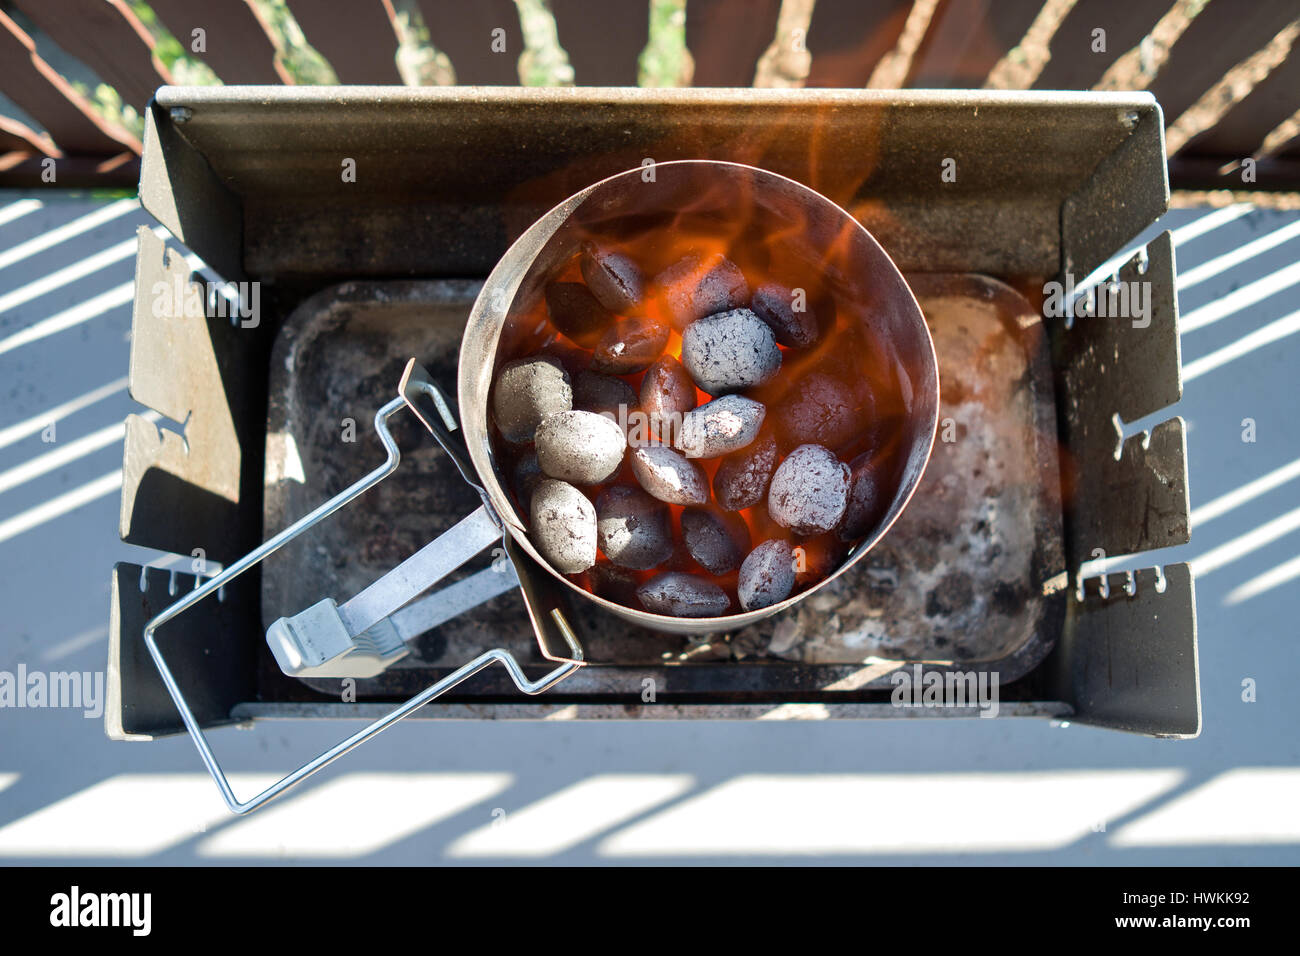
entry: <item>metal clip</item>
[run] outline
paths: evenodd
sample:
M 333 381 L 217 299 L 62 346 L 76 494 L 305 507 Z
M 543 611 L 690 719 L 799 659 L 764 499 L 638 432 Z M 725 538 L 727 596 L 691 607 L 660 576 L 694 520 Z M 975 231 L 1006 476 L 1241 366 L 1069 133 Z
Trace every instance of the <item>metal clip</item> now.
M 448 619 L 447 608 L 461 612 L 519 582 L 518 577 L 488 569 L 419 602 L 412 599 L 489 545 L 502 540 L 501 525 L 457 440 L 454 413 L 425 371 L 412 358 L 403 374 L 399 396 L 381 407 L 375 415 L 375 429 L 388 457 L 385 463 L 214 576 L 154 617 L 143 630 L 145 643 L 205 765 L 231 811 L 241 815 L 262 806 L 349 751 L 495 662 L 503 664 L 519 691 L 531 695 L 541 693 L 585 665 L 582 649 L 559 608 L 548 611 L 567 646 L 567 655 L 548 648 L 536 597 L 524 588 L 525 601 L 544 656 L 560 665 L 537 680 L 529 680 L 510 651 L 499 648 L 489 650 L 344 740 L 315 757 L 247 801 L 239 801 L 157 645 L 156 630 L 225 585 L 395 471 L 401 456 L 386 423 L 402 407 L 410 407 L 448 452 L 466 478 L 484 497 L 484 505 L 344 604 L 327 599 L 291 617 L 278 620 L 267 632 L 267 641 L 285 673 L 361 677 L 378 673 L 407 652 L 397 644 Z M 438 415 L 425 415 L 415 403 L 421 397 L 432 400 Z

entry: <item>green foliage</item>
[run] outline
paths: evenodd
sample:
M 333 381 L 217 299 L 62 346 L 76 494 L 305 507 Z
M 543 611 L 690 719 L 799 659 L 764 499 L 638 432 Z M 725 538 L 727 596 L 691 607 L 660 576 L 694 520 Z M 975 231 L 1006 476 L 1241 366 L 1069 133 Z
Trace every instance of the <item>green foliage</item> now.
M 276 59 L 297 85 L 338 85 L 338 79 L 332 67 L 307 41 L 296 21 L 283 0 L 250 0 L 267 24 L 277 51 Z
M 644 87 L 675 87 L 681 85 L 687 54 L 685 39 L 685 0 L 651 0 L 650 7 L 649 41 L 639 60 L 639 86 Z
M 179 40 L 167 30 L 150 7 L 142 0 L 129 0 L 130 8 L 146 27 L 155 42 L 154 53 L 166 68 L 177 85 L 222 85 L 218 77 L 202 62 L 187 55 L 188 47 L 183 46 Z
M 574 82 L 574 72 L 566 53 L 560 46 L 554 17 L 546 0 L 515 0 L 518 8 L 525 46 L 519 67 L 522 84 L 529 86 L 572 86 Z

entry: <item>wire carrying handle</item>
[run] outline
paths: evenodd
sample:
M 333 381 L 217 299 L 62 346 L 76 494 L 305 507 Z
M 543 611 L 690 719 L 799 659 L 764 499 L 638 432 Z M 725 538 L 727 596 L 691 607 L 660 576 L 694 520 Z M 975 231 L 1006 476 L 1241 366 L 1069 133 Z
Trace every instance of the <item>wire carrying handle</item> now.
M 411 358 L 399 383 L 399 395 L 377 410 L 373 425 L 387 456 L 385 463 L 248 553 L 151 619 L 143 630 L 145 644 L 201 758 L 231 812 L 241 815 L 259 808 L 345 754 L 494 663 L 501 663 L 518 689 L 529 696 L 542 693 L 586 665 L 582 648 L 559 607 L 551 609 L 548 616 L 563 638 L 568 653 L 549 649 L 543 635 L 544 620 L 532 617 L 542 655 L 559 666 L 537 680 L 529 680 L 515 657 L 506 648 L 491 649 L 449 674 L 346 739 L 328 749 L 246 801 L 239 800 L 157 644 L 157 630 L 395 472 L 400 462 L 400 452 L 388 426 L 388 419 L 407 406 L 436 439 L 484 501 L 483 507 L 337 609 L 342 612 L 355 603 L 382 610 L 397 601 L 395 611 L 463 562 L 504 536 L 503 526 L 454 434 L 459 427 L 448 403 L 421 366 Z M 422 565 L 410 563 L 443 542 L 464 554 L 457 562 L 441 561 L 438 568 L 421 575 Z M 483 520 L 473 523 L 481 532 L 466 539 L 464 528 L 485 511 L 496 529 L 482 533 Z M 421 409 L 418 400 L 428 400 L 434 408 Z

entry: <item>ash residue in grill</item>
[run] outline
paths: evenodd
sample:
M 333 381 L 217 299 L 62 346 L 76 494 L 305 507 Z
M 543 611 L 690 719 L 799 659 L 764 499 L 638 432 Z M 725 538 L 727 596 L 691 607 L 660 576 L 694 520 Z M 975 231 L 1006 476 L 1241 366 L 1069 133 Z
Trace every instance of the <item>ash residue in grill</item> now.
M 626 437 L 618 423 L 602 415 L 584 411 L 568 411 L 549 415 L 536 430 L 536 455 L 542 472 L 550 477 L 582 485 L 600 484 L 613 476 L 621 465 L 626 448 Z
M 834 529 L 844 514 L 848 500 L 850 473 L 848 466 L 839 461 L 829 450 L 819 445 L 807 444 L 800 446 L 790 453 L 777 469 L 772 479 L 768 497 L 768 513 L 777 523 L 800 534 L 816 534 Z
M 738 592 L 741 605 L 744 610 L 754 610 L 778 603 L 790 595 L 796 582 L 794 553 L 789 542 L 779 539 L 770 539 L 762 543 L 747 556 L 741 566 L 738 583 Z
M 781 369 L 782 357 L 771 329 L 750 310 L 741 308 L 709 316 L 691 324 L 682 335 L 682 362 L 698 387 L 712 396 L 759 386 L 771 380 Z
M 667 325 L 646 317 L 633 317 L 616 321 L 601 338 L 595 348 L 590 366 L 592 370 L 601 373 L 615 375 L 631 374 L 644 371 L 663 353 L 671 332 Z
M 631 458 L 634 474 L 641 486 L 654 497 L 669 504 L 686 505 L 701 505 L 708 500 L 708 476 L 700 465 L 687 459 L 677 451 L 662 445 L 650 445 L 632 450 Z
M 726 614 L 730 607 L 730 600 L 721 587 L 698 576 L 682 572 L 666 572 L 652 578 L 638 588 L 637 594 L 642 606 L 650 612 L 682 617 L 712 617 Z
M 641 307 L 644 294 L 644 278 L 638 266 L 627 256 L 609 249 L 604 249 L 589 241 L 583 244 L 580 260 L 580 269 L 584 280 L 599 303 L 612 312 L 624 315 L 633 314 Z
M 690 458 L 713 458 L 739 451 L 752 443 L 757 436 L 765 416 L 765 408 L 761 403 L 738 395 L 725 395 L 688 412 L 682 420 L 678 446 Z
M 751 539 L 748 527 L 742 518 L 737 515 L 706 508 L 688 508 L 682 514 L 680 520 L 683 540 L 692 559 L 712 574 L 719 575 L 726 574 L 738 568 L 749 549 Z
M 622 486 L 614 486 L 603 490 L 596 500 L 598 539 L 600 550 L 615 564 L 627 569 L 647 570 L 657 567 L 671 556 L 673 549 L 671 519 L 666 505 L 639 489 Z
M 706 256 L 690 255 L 666 269 L 655 278 L 654 286 L 669 315 L 672 325 L 679 331 L 683 331 L 692 323 L 704 317 L 746 305 L 750 297 L 749 285 L 741 269 L 720 253 Z
M 448 645 L 448 639 L 441 628 L 435 628 L 416 637 L 410 642 L 415 652 L 415 656 L 422 661 L 436 661 L 440 659 L 447 653 Z
M 971 605 L 974 595 L 970 574 L 963 571 L 955 571 L 947 574 L 939 581 L 938 585 L 926 593 L 925 608 L 927 616 L 945 619 L 963 610 Z
M 1000 581 L 994 586 L 991 597 L 991 607 L 995 612 L 1009 617 L 1013 617 L 1021 612 L 1031 596 L 1028 588 L 1024 582 Z
M 603 306 L 585 285 L 575 282 L 557 282 L 549 284 L 545 291 L 545 299 L 552 324 L 564 334 L 580 345 L 590 347 L 598 342 L 606 329 L 614 320 L 613 314 Z
M 539 357 L 508 362 L 498 371 L 493 390 L 493 410 L 497 427 L 508 442 L 525 443 L 533 441 L 536 430 L 543 420 L 553 414 L 571 410 L 573 398 L 569 376 L 557 359 Z
M 559 480 L 547 479 L 540 482 L 532 497 L 530 512 L 531 521 L 530 536 L 541 554 L 560 572 L 568 574 L 584 571 L 595 563 L 597 555 L 597 520 L 595 508 L 585 495 L 572 485 Z
M 819 316 L 802 300 L 797 302 L 795 291 L 772 282 L 758 287 L 754 293 L 751 306 L 756 315 L 771 328 L 779 344 L 793 348 L 807 348 L 816 342 L 819 332 Z M 801 310 L 796 311 L 795 304 L 804 305 Z M 829 307 L 822 304 L 821 309 Z
M 727 511 L 737 511 L 754 506 L 765 500 L 772 475 L 775 470 L 778 454 L 777 443 L 771 435 L 759 439 L 749 447 L 723 458 L 713 478 L 713 487 L 718 503 Z
M 620 378 L 601 374 L 584 369 L 572 377 L 573 403 L 575 409 L 598 413 L 607 413 L 617 418 L 621 408 L 629 412 L 638 406 L 638 398 L 636 392 Z

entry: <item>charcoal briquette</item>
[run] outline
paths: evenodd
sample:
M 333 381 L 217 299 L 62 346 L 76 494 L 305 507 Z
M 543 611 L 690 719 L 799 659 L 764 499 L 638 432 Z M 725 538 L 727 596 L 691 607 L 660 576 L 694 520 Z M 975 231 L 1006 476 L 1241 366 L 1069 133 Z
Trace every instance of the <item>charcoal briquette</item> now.
M 547 357 L 536 357 L 505 363 L 497 373 L 492 395 L 494 416 L 498 429 L 507 441 L 519 444 L 533 441 L 537 428 L 547 416 L 572 409 L 573 395 L 569 376 L 558 360 Z
M 738 266 L 719 253 L 708 255 L 690 254 L 663 271 L 654 279 L 654 285 L 674 328 L 682 332 L 692 323 L 706 316 L 747 305 L 751 293 L 745 276 Z
M 620 375 L 631 374 L 644 371 L 664 352 L 671 331 L 667 325 L 647 317 L 632 317 L 616 321 L 596 343 L 590 369 L 601 374 Z
M 737 511 L 754 506 L 765 500 L 772 475 L 776 468 L 778 453 L 776 439 L 770 435 L 760 438 L 750 446 L 723 458 L 713 478 L 713 491 L 718 504 L 727 511 Z
M 689 458 L 713 458 L 735 452 L 751 444 L 757 436 L 765 416 L 765 408 L 761 403 L 738 395 L 725 395 L 688 412 L 683 418 L 677 445 Z
M 870 427 L 872 415 L 870 398 L 862 384 L 853 387 L 824 372 L 811 372 L 795 384 L 791 393 L 773 407 L 773 415 L 778 432 L 788 447 L 804 443 L 815 443 L 834 449 L 851 443 Z
M 832 530 L 841 519 L 847 507 L 850 473 L 848 466 L 841 462 L 825 446 L 806 444 L 795 448 L 779 466 L 773 476 L 768 494 L 768 513 L 774 521 L 798 534 L 808 535 Z
M 736 569 L 749 549 L 751 539 L 748 527 L 740 516 L 708 508 L 693 507 L 685 509 L 680 518 L 683 540 L 690 555 L 701 566 L 714 575 L 726 574 Z
M 771 606 L 789 597 L 795 585 L 795 563 L 793 550 L 789 542 L 779 539 L 769 539 L 756 547 L 744 560 L 740 569 L 737 587 L 739 601 L 743 610 L 749 611 Z
M 684 415 L 697 406 L 697 394 L 694 383 L 685 369 L 677 359 L 670 355 L 663 355 L 648 368 L 640 384 L 640 410 L 647 416 L 652 434 L 656 437 L 669 440 L 671 436 L 665 433 L 665 425 L 669 429 L 679 429 Z
M 611 312 L 623 315 L 635 314 L 642 304 L 644 293 L 644 279 L 641 271 L 633 260 L 622 253 L 602 248 L 591 242 L 583 243 L 580 261 L 581 273 L 591 293 L 603 307 Z
M 569 375 L 571 383 L 575 380 L 578 373 L 588 368 L 591 358 L 591 351 L 587 349 L 582 349 L 563 337 L 557 336 L 537 353 L 535 357 L 548 358 L 557 361 Z
M 698 576 L 683 572 L 665 572 L 652 578 L 638 588 L 637 595 L 643 607 L 653 613 L 689 618 L 721 616 L 730 609 L 730 600 L 721 587 Z
M 656 567 L 671 557 L 673 546 L 670 514 L 666 505 L 639 488 L 624 486 L 613 486 L 602 491 L 595 501 L 599 548 L 615 565 L 632 570 L 648 570 Z
M 574 409 L 610 415 L 617 419 L 622 414 L 624 418 L 638 406 L 638 396 L 631 386 L 619 378 L 585 370 L 577 373 L 572 379 L 573 402 Z
M 631 571 L 609 563 L 598 563 L 589 571 L 591 588 L 597 595 L 615 603 L 630 607 L 637 607 L 639 603 L 636 592 L 639 585 L 638 576 Z
M 866 452 L 853 459 L 849 464 L 851 476 L 847 506 L 844 515 L 837 528 L 837 534 L 843 541 L 852 541 L 865 536 L 873 529 L 882 516 L 885 503 L 883 499 L 884 489 L 878 463 L 871 452 Z
M 645 490 L 654 497 L 669 504 L 688 505 L 704 504 L 708 499 L 709 487 L 707 474 L 699 464 L 689 460 L 673 449 L 663 445 L 650 445 L 632 449 L 631 459 L 633 471 L 638 481 Z
M 590 347 L 599 341 L 604 332 L 614 320 L 613 314 L 600 303 L 587 286 L 577 282 L 554 282 L 546 287 L 545 299 L 552 324 L 565 336 L 584 347 Z
M 699 319 L 689 326 L 682 336 L 682 363 L 700 389 L 711 395 L 720 395 L 761 385 L 771 380 L 780 370 L 782 358 L 772 330 L 749 309 L 735 309 Z
M 819 332 L 818 319 L 805 297 L 797 295 L 795 291 L 774 283 L 759 286 L 753 294 L 751 308 L 772 330 L 779 344 L 793 348 L 807 348 L 816 342 Z
M 626 448 L 625 434 L 618 423 L 605 416 L 590 411 L 564 411 L 547 417 L 538 428 L 536 434 L 536 453 L 541 471 L 549 477 L 582 485 L 598 484 L 609 479 L 620 468 Z
M 530 511 L 530 537 L 537 549 L 556 570 L 565 574 L 578 573 L 592 566 L 597 557 L 597 521 L 595 508 L 585 495 L 570 483 L 552 479 L 545 479 L 539 483 L 533 495 Z

